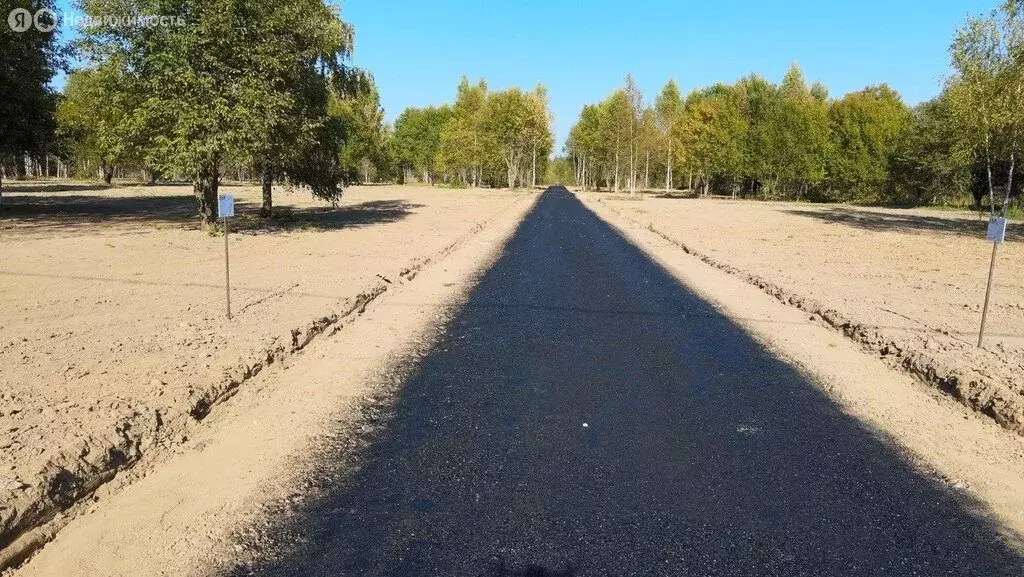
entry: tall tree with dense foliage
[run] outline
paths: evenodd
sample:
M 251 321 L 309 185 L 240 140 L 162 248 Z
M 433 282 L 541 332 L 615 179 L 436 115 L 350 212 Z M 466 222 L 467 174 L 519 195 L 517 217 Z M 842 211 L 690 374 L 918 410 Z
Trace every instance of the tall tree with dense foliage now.
M 976 156 L 958 144 L 960 138 L 955 126 L 948 92 L 944 91 L 938 96 L 915 107 L 911 113 L 911 123 L 894 151 L 890 161 L 893 186 L 900 193 L 900 197 L 915 203 L 943 203 L 968 194 L 971 186 L 971 164 Z
M 612 168 L 612 185 L 615 192 L 620 191 L 620 177 L 624 168 L 629 166 L 628 161 L 623 162 L 623 156 L 631 153 L 631 134 L 632 110 L 629 97 L 625 91 L 620 89 L 615 91 L 600 103 L 600 131 L 604 161 L 602 167 L 605 173 L 605 181 L 608 182 L 607 172 L 608 168 Z
M 601 111 L 598 105 L 588 105 L 583 107 L 578 121 L 570 130 L 565 146 L 567 153 L 574 157 L 576 169 L 576 180 L 587 190 L 591 182 L 597 182 L 593 167 L 601 162 L 599 155 L 601 149 L 600 132 L 600 121 Z
M 1003 190 L 1001 210 L 1004 214 L 1011 195 L 1015 189 L 1015 174 L 1024 123 L 1024 20 L 1019 2 L 1006 2 L 1000 9 L 983 18 L 970 18 L 958 31 L 949 52 L 955 72 L 947 87 L 952 113 L 959 127 L 961 148 L 981 158 L 984 164 L 984 182 L 982 190 L 975 193 L 976 204 L 987 194 L 991 213 L 996 213 L 997 187 Z
M 374 145 L 374 126 L 381 126 L 383 113 L 379 108 L 375 86 L 369 74 L 350 65 L 355 36 L 352 26 L 338 18 L 332 7 L 319 0 L 303 0 L 291 6 L 282 6 L 285 16 L 271 25 L 278 35 L 277 56 L 281 65 L 275 75 L 266 78 L 287 95 L 287 102 L 280 115 L 272 119 L 265 141 L 266 148 L 252 160 L 260 168 L 263 193 L 262 216 L 272 216 L 272 187 L 275 179 L 284 179 L 291 183 L 309 187 L 315 197 L 335 202 L 340 198 L 340 185 L 358 179 L 360 163 Z M 296 15 L 291 10 L 309 10 L 308 18 L 299 15 L 303 25 L 295 27 L 289 24 Z
M 413 172 L 418 172 L 422 177 L 423 182 L 428 184 L 432 183 L 439 167 L 438 161 L 441 144 L 441 135 L 452 114 L 451 108 L 447 105 L 439 107 L 406 108 L 395 121 L 394 132 L 391 142 L 391 150 L 393 157 L 407 177 Z
M 463 76 L 458 87 L 451 120 L 442 128 L 439 155 L 439 164 L 443 170 L 450 170 L 456 173 L 460 182 L 479 186 L 487 152 L 487 141 L 483 131 L 484 111 L 487 94 L 487 84 L 482 80 L 473 86 L 467 78 Z
M 77 162 L 87 163 L 99 167 L 104 183 L 111 184 L 115 166 L 138 161 L 138 151 L 131 140 L 123 131 L 127 129 L 126 119 L 139 102 L 125 98 L 132 98 L 135 94 L 112 89 L 117 81 L 102 78 L 103 72 L 93 69 L 80 69 L 69 75 L 57 110 L 58 132 L 61 138 L 68 143 Z
M 623 90 L 627 101 L 628 123 L 629 178 L 629 190 L 631 195 L 636 195 L 637 158 L 642 140 L 643 116 L 645 109 L 643 95 L 631 75 L 626 75 Z
M 496 147 L 496 151 L 506 168 L 506 181 L 509 188 L 515 188 L 518 183 L 521 169 L 529 158 L 534 146 L 535 123 L 539 120 L 536 114 L 536 107 L 533 96 L 516 87 L 491 94 L 488 98 L 485 112 L 484 129 Z
M 54 0 L 12 0 L 4 4 L 3 21 L 0 25 L 0 110 L 0 203 L 5 168 L 12 168 L 15 176 L 23 176 L 25 172 L 25 156 L 40 156 L 52 145 L 55 126 L 54 118 L 57 100 L 57 96 L 50 87 L 51 80 L 65 64 L 66 51 L 58 41 L 57 23 L 43 17 L 44 31 L 34 26 L 23 32 L 14 32 L 6 23 L 7 14 L 17 7 L 35 12 L 43 8 L 55 10 Z
M 538 164 L 540 164 L 540 172 L 544 171 L 547 165 L 547 159 L 553 148 L 553 137 L 551 125 L 553 118 L 549 110 L 547 89 L 539 83 L 529 94 L 529 112 L 530 118 L 527 124 L 528 137 L 531 143 L 531 186 L 537 186 Z
M 673 188 L 673 175 L 674 155 L 678 150 L 678 146 L 674 146 L 678 133 L 678 126 L 681 119 L 682 105 L 682 100 L 680 92 L 674 80 L 670 79 L 656 98 L 654 106 L 656 126 L 664 144 L 666 163 L 665 188 L 666 192 Z
M 692 93 L 687 99 L 685 107 L 685 117 L 681 127 L 681 162 L 692 169 L 701 183 L 704 195 L 711 193 L 714 179 L 717 175 L 734 187 L 738 181 L 742 170 L 742 146 L 745 136 L 746 126 L 740 114 L 735 95 L 728 87 L 719 85 L 705 91 Z
M 781 188 L 783 194 L 794 192 L 797 197 L 806 195 L 808 187 L 821 183 L 825 176 L 825 160 L 829 145 L 829 136 L 827 92 L 820 89 L 815 92 L 806 84 L 802 71 L 794 63 L 787 72 L 778 88 L 779 98 L 770 133 L 773 156 L 774 188 Z
M 832 104 L 829 114 L 830 127 L 835 150 L 830 157 L 829 170 L 831 185 L 844 193 L 840 200 L 871 200 L 891 196 L 892 178 L 890 164 L 898 147 L 910 128 L 913 121 L 911 112 L 902 101 L 897 93 L 886 85 L 881 85 L 848 94 Z
M 759 75 L 751 74 L 739 80 L 734 87 L 740 114 L 746 126 L 746 137 L 743 143 L 743 163 L 747 189 L 752 194 L 760 188 L 767 191 L 769 183 L 774 181 L 777 168 L 779 163 L 775 149 L 777 145 L 775 140 L 779 133 L 778 122 L 781 99 L 777 86 Z
M 344 136 L 339 152 L 339 161 L 347 180 L 368 182 L 378 175 L 379 168 L 386 164 L 384 122 L 384 111 L 380 103 L 379 91 L 371 81 L 368 87 L 347 97 L 333 96 L 330 108 L 330 115 L 341 120 Z
M 82 0 L 82 9 L 96 24 L 84 30 L 83 48 L 93 64 L 121 82 L 115 89 L 134 95 L 140 104 L 126 121 L 128 138 L 134 130 L 157 134 L 147 154 L 152 165 L 165 172 L 188 175 L 193 181 L 198 210 L 204 227 L 213 226 L 222 165 L 245 162 L 274 153 L 275 143 L 286 142 L 292 151 L 305 151 L 302 164 L 283 158 L 294 179 L 308 185 L 316 196 L 336 201 L 343 175 L 337 163 L 338 127 L 328 119 L 329 86 L 347 76 L 346 60 L 351 46 L 351 31 L 322 0 L 287 0 L 271 3 L 230 0 L 181 0 L 174 5 L 183 25 L 158 26 L 128 25 L 110 16 L 165 14 L 169 7 L 161 0 L 126 0 L 114 3 L 98 0 Z

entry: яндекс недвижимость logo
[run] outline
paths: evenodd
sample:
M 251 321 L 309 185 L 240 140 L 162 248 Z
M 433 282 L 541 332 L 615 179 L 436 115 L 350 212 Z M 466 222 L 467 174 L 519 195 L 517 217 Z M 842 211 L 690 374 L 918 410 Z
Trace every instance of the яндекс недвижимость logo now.
M 64 13 L 59 13 L 48 8 L 43 8 L 33 12 L 25 8 L 14 8 L 8 15 L 7 22 L 9 27 L 13 32 L 20 33 L 25 32 L 33 28 L 43 33 L 53 31 L 59 23 L 65 24 L 71 27 L 141 27 L 168 26 L 182 26 L 186 23 L 182 16 L 129 14 L 119 15 L 106 15 L 102 17 L 83 15 L 76 12 Z

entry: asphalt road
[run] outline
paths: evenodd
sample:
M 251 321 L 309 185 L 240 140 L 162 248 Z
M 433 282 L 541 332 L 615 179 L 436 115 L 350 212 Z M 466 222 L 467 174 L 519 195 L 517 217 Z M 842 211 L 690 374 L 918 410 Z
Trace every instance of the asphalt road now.
M 286 525 L 305 536 L 305 543 L 272 565 L 244 569 L 267 575 L 422 576 L 570 575 L 989 576 L 1022 574 L 1024 560 L 1003 543 L 976 503 L 915 471 L 899 452 L 841 412 L 801 374 L 763 349 L 739 328 L 693 294 L 561 188 L 545 194 L 430 354 L 419 360 L 399 393 L 393 416 L 363 452 L 361 469 L 324 500 L 309 504 Z

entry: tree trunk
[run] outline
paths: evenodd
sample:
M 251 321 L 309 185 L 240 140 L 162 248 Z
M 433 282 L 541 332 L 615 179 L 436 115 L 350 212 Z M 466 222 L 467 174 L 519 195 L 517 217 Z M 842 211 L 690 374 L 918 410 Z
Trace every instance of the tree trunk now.
M 630 146 L 630 178 L 629 182 L 630 192 L 630 196 L 635 196 L 636 192 L 635 187 L 635 179 L 636 175 L 635 164 L 635 152 L 633 143 L 631 141 Z
M 516 184 L 519 170 L 519 166 L 514 154 L 510 153 L 505 156 L 508 184 L 509 189 L 514 189 Z
M 1012 185 L 1014 176 L 1015 160 L 1015 153 L 1011 151 L 1010 158 L 1010 162 L 1008 174 L 1008 180 L 1001 210 L 1001 215 L 1004 216 L 1006 215 L 1012 191 Z
M 265 164 L 262 169 L 261 174 L 262 198 L 262 206 L 260 212 L 260 216 L 265 217 L 271 217 L 273 213 L 272 190 L 273 192 L 273 173 L 270 167 Z
M 618 148 L 617 146 L 615 156 L 615 163 L 614 186 L 614 192 L 617 193 L 619 192 L 619 155 Z
M 102 177 L 105 184 L 109 186 L 112 184 L 112 180 L 114 175 L 114 167 L 109 165 L 104 161 L 101 165 Z
M 650 152 L 648 149 L 646 152 L 645 177 L 645 184 L 644 189 L 649 191 L 650 187 L 649 179 L 650 173 L 649 171 L 650 167 Z
M 534 142 L 532 152 L 532 173 L 531 180 L 532 182 L 531 187 L 536 188 L 536 166 L 537 162 L 536 149 L 536 144 Z
M 665 192 L 667 193 L 671 190 L 672 180 L 672 164 L 671 160 L 672 156 L 671 149 L 671 143 L 669 143 L 666 161 L 666 179 Z
M 994 193 L 992 171 L 992 166 L 990 147 L 988 136 L 986 132 L 986 142 L 985 146 L 988 189 L 990 201 L 990 214 L 994 215 L 995 211 L 994 198 Z
M 212 230 L 216 227 L 218 195 L 218 173 L 216 168 L 208 168 L 200 171 L 194 182 L 194 193 L 197 203 L 198 214 L 200 218 L 202 229 L 207 230 Z

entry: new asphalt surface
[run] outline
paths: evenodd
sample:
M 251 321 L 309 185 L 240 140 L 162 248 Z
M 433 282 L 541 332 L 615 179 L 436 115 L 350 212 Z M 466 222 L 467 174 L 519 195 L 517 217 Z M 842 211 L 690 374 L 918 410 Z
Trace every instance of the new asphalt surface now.
M 970 576 L 1022 575 L 1024 562 L 970 498 L 915 470 L 897 449 L 843 413 L 802 374 L 776 358 L 562 189 L 548 189 L 428 355 L 414 360 L 389 416 L 359 455 L 360 468 L 326 497 L 303 507 L 279 529 L 302 537 L 300 544 L 272 563 L 240 569 L 238 574 L 375 576 L 607 575 Z

